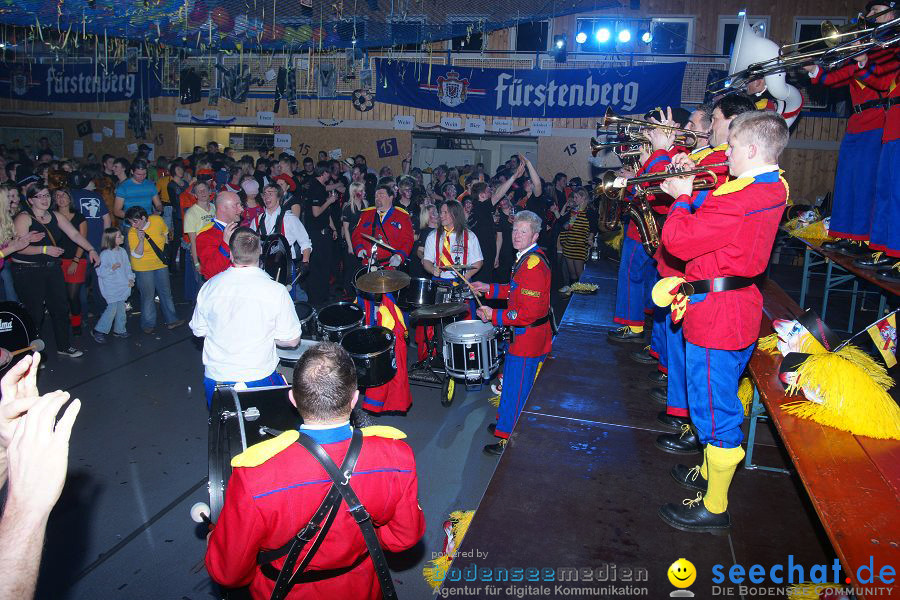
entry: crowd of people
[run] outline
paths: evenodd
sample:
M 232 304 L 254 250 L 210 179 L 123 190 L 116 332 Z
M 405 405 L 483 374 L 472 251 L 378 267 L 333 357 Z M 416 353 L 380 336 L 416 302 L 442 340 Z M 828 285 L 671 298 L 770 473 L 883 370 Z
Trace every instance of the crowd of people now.
M 481 262 L 472 279 L 484 282 L 508 282 L 515 255 L 512 238 L 514 216 L 527 208 L 544 220 L 538 244 L 546 251 L 556 281 L 565 285 L 578 279 L 597 231 L 597 208 L 579 179 L 560 173 L 545 182 L 529 159 L 513 154 L 490 175 L 483 165 L 438 166 L 430 174 L 412 166 L 407 156 L 398 175 L 388 166 L 372 169 L 363 154 L 341 162 L 319 152 L 318 161 L 264 148 L 241 156 L 213 141 L 186 157 L 149 159 L 149 148 L 142 144 L 133 159 L 104 155 L 94 162 L 60 160 L 45 138 L 36 153 L 0 147 L 0 279 L 3 298 L 22 302 L 39 330 L 46 309 L 52 321 L 57 354 L 76 358 L 84 354 L 73 338 L 89 332 L 100 345 L 110 342 L 108 336 L 128 337 L 121 311 L 140 313 L 140 329 L 150 335 L 157 329 L 157 304 L 164 323 L 170 330 L 185 323 L 175 312 L 174 276 L 179 276 L 183 301 L 194 303 L 202 283 L 230 265 L 222 244 L 239 224 L 265 235 L 281 234 L 291 249 L 285 276 L 294 300 L 307 300 L 318 308 L 332 301 L 356 297 L 355 277 L 369 256 L 354 245 L 353 234 L 369 210 L 386 203 L 410 217 L 412 245 L 409 255 L 385 260 L 382 266 L 401 268 L 414 277 L 430 277 L 438 259 L 428 242 L 430 233 L 447 227 L 442 206 L 459 206 L 452 216 L 472 234 L 470 259 Z

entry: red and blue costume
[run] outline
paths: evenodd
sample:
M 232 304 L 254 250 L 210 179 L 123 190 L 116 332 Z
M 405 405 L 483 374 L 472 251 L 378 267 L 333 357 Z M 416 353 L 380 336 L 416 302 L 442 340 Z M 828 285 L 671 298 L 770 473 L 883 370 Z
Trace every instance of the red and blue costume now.
M 368 255 L 374 243 L 362 237 L 364 234 L 382 241 L 397 250 L 402 259 L 406 262 L 414 242 L 414 230 L 408 213 L 400 207 L 392 206 L 381 216 L 374 206 L 361 210 L 359 222 L 351 235 L 354 255 L 358 255 L 361 250 L 365 250 Z M 377 263 L 386 263 L 392 256 L 391 252 L 379 246 L 376 250 L 375 258 Z
M 380 306 L 374 315 L 368 310 L 363 320 L 367 325 L 376 324 L 391 330 L 395 337 L 394 348 L 397 372 L 391 380 L 381 386 L 366 388 L 362 404 L 364 409 L 377 413 L 391 411 L 405 412 L 409 410 L 412 400 L 407 368 L 407 329 L 402 312 L 396 304 L 392 293 L 384 293 L 382 297 Z
M 308 523 L 333 482 L 312 455 L 297 442 L 298 432 L 294 430 L 252 447 L 232 460 L 233 472 L 228 484 L 223 510 L 210 537 L 206 557 L 207 570 L 214 580 L 226 587 L 250 586 L 252 598 L 269 598 L 275 583 L 263 574 L 256 562 L 258 551 L 282 547 Z M 400 439 L 406 435 L 390 427 L 363 428 L 364 441 L 352 478 L 353 489 L 371 516 L 380 543 L 388 551 L 396 552 L 410 548 L 422 537 L 425 527 L 424 515 L 418 503 L 418 485 L 414 456 L 409 446 Z M 375 600 L 381 597 L 381 589 L 359 528 L 348 510 L 339 510 L 329 531 L 305 572 L 313 577 L 317 572 L 332 571 L 335 576 L 298 583 L 287 597 L 329 600 L 347 598 Z M 337 464 L 341 464 L 349 446 L 351 431 L 349 424 L 321 430 L 300 429 L 319 443 Z M 271 564 L 278 569 L 284 564 L 282 557 Z
M 666 310 L 663 332 L 667 361 L 666 367 L 667 379 L 667 404 L 666 413 L 671 416 L 685 418 L 689 417 L 687 390 L 687 374 L 685 354 L 685 342 L 681 324 L 672 322 L 671 312 Z M 685 269 L 684 261 L 671 254 L 662 241 L 655 256 L 659 274 L 661 278 L 676 276 L 683 277 Z M 697 168 L 707 165 L 727 163 L 727 143 L 718 146 L 699 150 L 691 154 L 690 158 L 697 164 Z M 697 191 L 692 195 L 691 202 L 693 212 L 701 207 L 710 193 L 725 183 L 728 178 L 728 166 L 712 169 L 717 177 L 714 189 Z
M 668 252 L 686 262 L 685 277 L 688 282 L 731 276 L 754 278 L 765 271 L 788 196 L 787 186 L 774 165 L 771 170 L 730 181 L 711 193 L 697 195 L 696 199 L 686 195 L 680 196 L 672 207 L 662 233 L 662 242 Z M 737 395 L 738 382 L 757 340 L 762 316 L 762 297 L 755 285 L 739 289 L 691 295 L 683 321 L 687 373 L 687 392 L 690 415 L 701 444 L 710 444 L 722 448 L 737 448 L 742 442 L 743 409 Z
M 547 259 L 535 245 L 523 252 L 513 267 L 510 284 L 491 284 L 485 298 L 508 300 L 508 308 L 492 310 L 492 323 L 497 326 L 509 326 L 513 328 L 514 339 L 506 355 L 503 376 L 503 382 L 495 434 L 499 438 L 508 438 L 529 394 L 542 363 L 551 349 L 552 341 L 552 330 L 549 321 L 551 273 Z M 545 321 L 538 325 L 530 326 L 540 320 Z
M 197 254 L 201 265 L 201 274 L 207 280 L 231 267 L 230 247 L 224 242 L 224 234 L 225 224 L 215 219 L 212 225 L 199 234 L 196 239 Z
M 848 120 L 846 132 L 840 146 L 834 186 L 833 204 L 829 232 L 832 237 L 864 241 L 869 241 L 875 195 L 875 185 L 886 111 L 881 107 L 868 107 L 867 103 L 882 99 L 882 93 L 877 87 L 870 85 L 874 70 L 874 64 L 861 70 L 854 60 L 845 66 L 827 72 L 819 68 L 811 79 L 813 83 L 823 84 L 829 87 L 848 87 L 853 107 L 853 113 Z
M 900 57 L 896 48 L 892 51 L 884 51 L 875 56 L 870 55 L 870 64 L 867 70 L 874 71 L 874 76 L 867 80 L 871 86 L 881 91 L 888 101 L 875 186 L 875 199 L 870 239 L 870 246 L 873 250 L 880 251 L 893 258 L 900 258 L 900 181 L 898 181 L 898 165 L 900 165 Z

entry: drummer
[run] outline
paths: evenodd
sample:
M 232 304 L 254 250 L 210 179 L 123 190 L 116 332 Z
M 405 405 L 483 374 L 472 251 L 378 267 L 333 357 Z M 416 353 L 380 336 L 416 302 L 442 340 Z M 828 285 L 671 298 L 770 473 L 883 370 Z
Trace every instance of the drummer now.
M 463 285 L 455 271 L 449 268 L 452 264 L 462 273 L 461 266 L 469 267 L 463 274 L 470 279 L 478 272 L 483 263 L 483 255 L 477 236 L 470 230 L 466 228 L 466 217 L 462 204 L 454 199 L 441 204 L 439 213 L 441 226 L 428 234 L 425 244 L 422 262 L 424 270 L 432 275 L 435 281 L 451 286 Z M 425 359 L 425 339 L 433 339 L 433 328 L 419 325 L 416 329 L 416 339 L 420 361 Z M 476 308 L 473 297 L 468 300 L 469 313 L 465 319 L 472 319 Z
M 375 206 L 362 209 L 358 223 L 351 235 L 354 253 L 362 261 L 368 260 L 373 242 L 364 235 L 379 240 L 384 244 L 377 247 L 374 258 L 375 264 L 383 268 L 397 268 L 408 259 L 414 242 L 414 229 L 408 213 L 404 209 L 394 206 L 395 191 L 391 185 L 379 185 L 375 192 Z M 385 244 L 392 249 L 385 248 Z
M 232 266 L 206 283 L 199 292 L 194 312 L 189 325 L 195 336 L 205 337 L 202 359 L 205 369 L 204 384 L 208 409 L 216 386 L 241 382 L 247 387 L 262 387 L 287 384 L 285 379 L 276 369 L 278 362 L 275 345 L 290 347 L 298 345 L 301 337 L 301 327 L 293 302 L 284 286 L 274 281 L 258 266 L 261 250 L 259 234 L 246 227 L 238 227 L 232 237 L 230 249 Z
M 513 225 L 512 245 L 518 252 L 512 271 L 511 284 L 491 284 L 476 282 L 472 284 L 476 291 L 490 298 L 508 298 L 508 308 L 501 311 L 484 306 L 477 309 L 478 317 L 497 326 L 512 326 L 514 337 L 505 360 L 503 383 L 497 423 L 489 425 L 488 431 L 499 438 L 499 442 L 484 447 L 485 453 L 499 455 L 503 453 L 508 438 L 522 409 L 543 361 L 551 349 L 552 333 L 550 322 L 550 298 L 551 272 L 548 260 L 536 244 L 541 230 L 541 219 L 533 212 L 526 210 L 516 214 Z

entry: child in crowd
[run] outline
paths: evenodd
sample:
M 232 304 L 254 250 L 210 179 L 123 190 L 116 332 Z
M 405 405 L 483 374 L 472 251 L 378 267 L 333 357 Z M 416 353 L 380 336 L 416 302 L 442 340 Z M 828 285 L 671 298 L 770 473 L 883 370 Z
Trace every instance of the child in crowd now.
M 92 332 L 93 338 L 99 343 L 105 343 L 112 327 L 114 336 L 122 338 L 129 337 L 126 328 L 126 315 L 125 302 L 130 294 L 130 288 L 134 285 L 135 279 L 127 252 L 122 246 L 124 237 L 118 228 L 106 228 L 102 240 L 101 264 L 97 271 L 101 294 L 108 304 Z

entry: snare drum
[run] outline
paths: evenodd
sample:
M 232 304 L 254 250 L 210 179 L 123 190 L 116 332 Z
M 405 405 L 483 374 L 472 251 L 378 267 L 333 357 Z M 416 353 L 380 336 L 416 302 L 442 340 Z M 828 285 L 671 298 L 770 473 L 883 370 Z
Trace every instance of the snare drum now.
M 410 307 L 419 307 L 428 305 L 432 305 L 436 303 L 436 291 L 437 285 L 433 280 L 425 278 L 411 278 L 409 285 L 398 292 L 398 303 L 403 306 Z
M 452 280 L 445 280 L 443 281 L 435 281 L 435 303 L 450 303 L 467 302 L 474 298 L 470 289 L 463 283 Z
M 394 346 L 395 335 L 385 327 L 376 325 L 356 328 L 346 333 L 341 341 L 341 345 L 350 355 L 356 367 L 359 387 L 376 387 L 384 384 L 391 380 L 396 374 L 397 368 Z
M 232 472 L 231 459 L 253 444 L 272 438 L 272 432 L 276 435 L 282 431 L 296 429 L 303 421 L 288 398 L 289 386 L 277 386 L 239 390 L 226 386 L 216 388 L 212 398 L 209 422 L 209 485 L 211 520 L 216 521 L 224 503 L 225 489 Z M 267 433 L 263 428 L 269 428 L 276 431 Z
M 364 317 L 364 310 L 355 303 L 347 302 L 337 302 L 324 307 L 318 312 L 317 319 L 320 338 L 324 341 L 329 341 L 339 343 L 344 335 L 350 330 L 362 324 Z
M 297 347 L 293 348 L 283 348 L 276 345 L 276 352 L 280 365 L 290 368 L 295 368 L 298 361 L 303 354 L 309 349 L 321 343 L 317 340 L 301 338 L 301 340 Z
M 443 330 L 443 354 L 447 372 L 451 376 L 471 380 L 479 380 L 488 381 L 499 368 L 500 362 L 497 331 L 493 325 L 479 320 L 465 320 L 447 324 Z
M 301 338 L 309 340 L 315 339 L 317 335 L 316 316 L 315 311 L 311 304 L 301 301 L 294 301 L 295 310 L 301 325 Z

